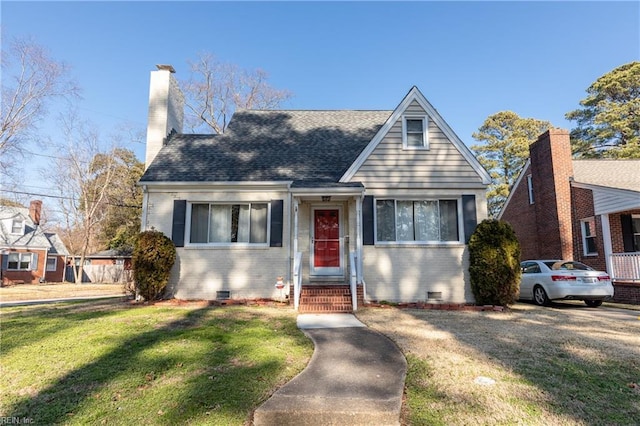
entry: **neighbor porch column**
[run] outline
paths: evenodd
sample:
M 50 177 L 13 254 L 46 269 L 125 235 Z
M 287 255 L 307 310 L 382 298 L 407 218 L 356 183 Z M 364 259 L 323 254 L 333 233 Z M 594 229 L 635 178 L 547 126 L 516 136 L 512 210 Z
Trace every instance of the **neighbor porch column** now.
M 609 216 L 608 214 L 601 215 L 602 231 L 602 235 L 604 248 L 604 252 L 606 264 L 606 268 L 607 272 L 613 280 L 613 274 L 612 255 L 613 251 L 612 249 L 611 234 Z

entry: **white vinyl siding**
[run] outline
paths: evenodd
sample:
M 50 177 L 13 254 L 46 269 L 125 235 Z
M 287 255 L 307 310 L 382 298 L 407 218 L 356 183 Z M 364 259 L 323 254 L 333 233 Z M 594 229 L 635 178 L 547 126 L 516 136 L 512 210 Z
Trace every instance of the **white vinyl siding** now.
M 403 120 L 401 117 L 393 126 L 367 158 L 350 180 L 356 182 L 361 182 L 368 188 L 418 188 L 422 189 L 437 188 L 468 189 L 485 188 L 481 177 L 436 124 L 433 120 L 427 119 L 429 149 L 403 149 Z M 427 114 L 417 102 L 413 102 L 406 112 L 405 117 L 413 117 Z
M 608 214 L 628 210 L 633 210 L 638 208 L 640 196 L 640 191 L 634 191 L 622 190 L 611 188 L 587 188 L 592 189 L 594 202 L 594 215 Z

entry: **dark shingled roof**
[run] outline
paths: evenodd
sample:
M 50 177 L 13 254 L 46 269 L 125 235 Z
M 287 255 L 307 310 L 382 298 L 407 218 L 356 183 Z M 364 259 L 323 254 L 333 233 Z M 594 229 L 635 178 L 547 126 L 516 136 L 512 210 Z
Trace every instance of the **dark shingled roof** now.
M 313 186 L 337 182 L 368 144 L 393 111 L 265 111 L 243 110 L 235 113 L 224 135 L 178 134 L 171 136 L 144 174 L 140 182 L 192 182 L 293 181 L 306 182 Z

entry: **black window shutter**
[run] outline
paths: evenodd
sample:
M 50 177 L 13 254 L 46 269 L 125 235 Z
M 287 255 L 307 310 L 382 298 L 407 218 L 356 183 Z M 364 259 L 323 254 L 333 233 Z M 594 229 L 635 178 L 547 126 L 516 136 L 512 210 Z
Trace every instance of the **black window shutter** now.
M 270 236 L 270 247 L 283 247 L 283 200 L 271 200 L 271 213 Z
M 634 243 L 634 238 L 632 224 L 632 217 L 629 213 L 620 215 L 622 232 L 624 252 L 635 252 Z
M 173 212 L 172 229 L 172 240 L 176 247 L 184 247 L 185 230 L 186 216 L 186 200 L 174 200 Z
M 465 243 L 468 243 L 472 234 L 477 226 L 476 202 L 475 195 L 462 195 L 462 207 L 464 230 L 465 239 Z
M 374 200 L 373 196 L 365 196 L 363 201 L 362 210 L 363 241 L 363 245 L 374 245 Z

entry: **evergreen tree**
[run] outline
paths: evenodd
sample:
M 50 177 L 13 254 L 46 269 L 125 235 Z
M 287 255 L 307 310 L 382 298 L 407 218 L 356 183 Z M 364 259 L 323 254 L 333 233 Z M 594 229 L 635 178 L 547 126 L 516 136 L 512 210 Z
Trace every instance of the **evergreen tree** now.
M 587 97 L 580 102 L 581 108 L 570 112 L 565 115 L 568 120 L 575 121 L 577 126 L 571 131 L 572 149 L 575 155 L 581 157 L 634 158 L 640 158 L 640 62 L 635 61 L 618 67 L 597 79 L 587 90 Z

